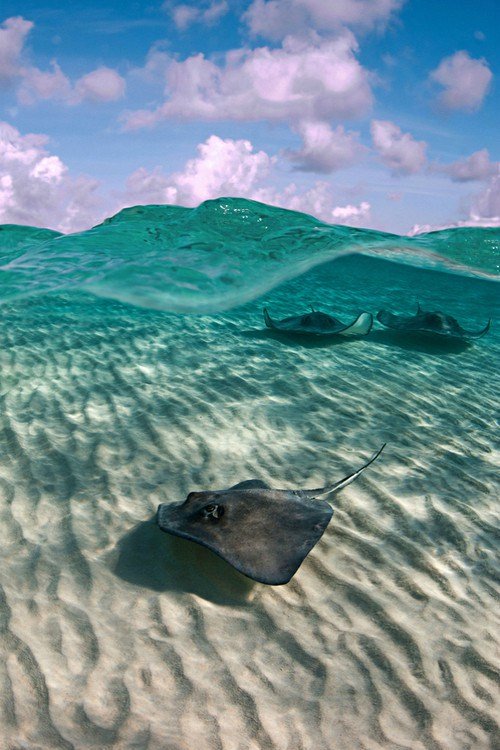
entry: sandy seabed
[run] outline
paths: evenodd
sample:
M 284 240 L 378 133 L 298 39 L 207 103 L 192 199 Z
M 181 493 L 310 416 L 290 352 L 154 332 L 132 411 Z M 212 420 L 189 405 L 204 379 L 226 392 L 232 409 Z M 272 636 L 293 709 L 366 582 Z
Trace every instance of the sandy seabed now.
M 402 339 L 378 328 L 366 339 L 315 345 L 262 332 L 261 306 L 266 303 L 279 318 L 311 303 L 347 319 L 361 308 L 375 311 L 377 301 L 406 311 L 414 305 L 413 291 L 444 299 L 478 327 L 497 291 L 490 283 L 416 271 L 393 271 L 393 282 L 381 285 L 389 264 L 345 259 L 283 286 L 249 306 L 217 316 L 175 316 L 139 310 L 87 296 L 45 297 L 2 308 L 0 366 L 0 750 L 108 749 L 149 750 L 474 750 L 499 747 L 499 596 L 498 413 L 500 336 L 496 330 L 470 347 Z M 324 536 L 287 586 L 269 587 L 251 582 L 204 548 L 159 532 L 153 521 L 158 503 L 182 500 L 190 490 L 227 486 L 255 476 L 276 487 L 307 487 L 337 480 L 364 461 L 384 440 L 389 444 L 380 459 L 355 483 L 336 496 L 336 512 Z

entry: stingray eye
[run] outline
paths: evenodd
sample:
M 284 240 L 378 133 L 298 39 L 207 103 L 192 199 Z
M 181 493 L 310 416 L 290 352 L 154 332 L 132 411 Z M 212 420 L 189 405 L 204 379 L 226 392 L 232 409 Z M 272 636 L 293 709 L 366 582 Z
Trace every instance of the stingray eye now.
M 209 504 L 202 509 L 201 513 L 204 518 L 208 518 L 211 520 L 217 520 L 223 516 L 224 512 L 224 508 L 222 505 L 214 504 Z

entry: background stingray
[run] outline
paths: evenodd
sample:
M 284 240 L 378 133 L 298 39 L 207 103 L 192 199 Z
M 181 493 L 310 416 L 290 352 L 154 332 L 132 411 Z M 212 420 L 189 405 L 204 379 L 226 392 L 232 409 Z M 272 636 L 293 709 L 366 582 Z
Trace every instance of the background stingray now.
M 340 335 L 344 336 L 365 335 L 371 330 L 373 323 L 373 317 L 370 313 L 362 312 L 351 324 L 345 324 L 332 316 L 312 309 L 312 312 L 299 316 L 294 316 L 288 317 L 280 321 L 274 321 L 269 314 L 267 308 L 264 308 L 263 312 L 266 325 L 268 328 L 288 333 L 322 336 Z
M 417 305 L 417 313 L 413 316 L 408 316 L 396 315 L 386 310 L 382 310 L 377 313 L 377 320 L 385 326 L 394 330 L 410 333 L 425 333 L 464 339 L 471 338 L 479 338 L 487 333 L 491 325 L 491 319 L 482 330 L 475 332 L 465 330 L 459 324 L 456 319 L 440 311 L 432 312 L 422 310 L 420 304 Z
M 162 530 L 198 543 L 213 551 L 245 575 L 259 582 L 274 585 L 287 583 L 323 534 L 334 512 L 326 500 L 314 501 L 318 496 L 336 493 L 357 478 L 382 452 L 385 443 L 363 466 L 337 483 L 316 489 L 304 490 L 286 490 L 272 489 L 260 480 L 244 481 L 228 489 L 212 491 L 191 492 L 183 503 L 173 505 L 160 504 L 157 513 L 157 522 Z

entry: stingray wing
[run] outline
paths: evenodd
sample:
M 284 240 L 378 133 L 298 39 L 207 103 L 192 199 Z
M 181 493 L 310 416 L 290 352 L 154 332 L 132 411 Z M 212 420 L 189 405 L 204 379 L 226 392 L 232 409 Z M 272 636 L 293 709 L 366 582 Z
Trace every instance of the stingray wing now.
M 396 315 L 384 309 L 378 312 L 376 316 L 377 320 L 384 326 L 395 330 L 404 331 L 414 331 L 417 329 L 418 325 L 417 321 L 418 315 L 410 317 Z
M 273 320 L 269 314 L 266 307 L 263 311 L 264 315 L 264 319 L 267 327 L 272 329 L 291 334 L 296 333 L 315 333 L 316 331 L 312 328 L 308 328 L 304 326 L 304 318 L 308 318 L 310 314 L 303 316 L 290 316 L 279 321 Z
M 358 316 L 354 322 L 346 326 L 343 330 L 339 330 L 338 333 L 343 336 L 354 336 L 365 335 L 369 333 L 373 324 L 373 316 L 369 313 L 363 312 Z
M 299 334 L 315 336 L 327 336 L 338 335 L 347 336 L 366 335 L 371 329 L 373 322 L 373 317 L 370 313 L 362 312 L 353 322 L 346 325 L 339 320 L 330 315 L 313 310 L 309 314 L 301 316 L 294 316 L 288 317 L 278 322 L 273 320 L 265 307 L 263 313 L 266 327 L 292 334 Z
M 185 502 L 179 505 L 159 505 L 156 521 L 162 530 L 203 545 L 221 557 L 246 576 L 261 583 L 276 585 L 287 583 L 297 570 L 309 552 L 320 539 L 332 516 L 333 510 L 326 502 L 312 503 L 298 497 L 292 492 L 285 493 L 255 488 L 251 489 L 231 489 L 215 493 L 192 493 Z M 202 511 L 215 506 L 219 509 L 219 517 L 206 516 Z
M 232 498 L 235 502 L 231 505 L 231 498 L 226 498 L 227 518 L 228 525 L 216 540 L 208 540 L 207 546 L 246 576 L 258 582 L 270 585 L 281 585 L 287 583 L 294 575 L 306 557 L 322 536 L 333 514 L 332 508 L 325 502 L 314 503 L 295 497 L 290 492 L 286 498 L 270 490 L 254 490 L 251 496 Z M 232 513 L 235 522 L 230 525 Z M 240 503 L 244 503 L 244 511 Z
M 249 480 L 246 480 L 238 483 L 229 489 L 235 490 L 248 489 L 263 489 L 268 490 L 271 488 L 264 481 L 257 479 L 253 479 Z
M 492 320 L 489 318 L 488 322 L 484 328 L 477 332 L 471 332 L 461 328 L 462 335 L 467 338 L 479 338 L 483 336 L 490 330 Z

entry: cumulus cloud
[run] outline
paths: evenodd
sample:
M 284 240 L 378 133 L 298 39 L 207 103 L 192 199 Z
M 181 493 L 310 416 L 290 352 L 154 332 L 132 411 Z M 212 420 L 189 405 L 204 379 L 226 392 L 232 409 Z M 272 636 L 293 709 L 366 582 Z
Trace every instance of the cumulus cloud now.
M 182 171 L 167 176 L 158 168 L 152 171 L 141 168 L 128 177 L 124 200 L 127 205 L 146 203 L 165 203 L 195 206 L 202 201 L 227 195 L 243 197 L 310 214 L 327 222 L 362 226 L 370 217 L 370 206 L 366 201 L 357 206 L 335 206 L 330 187 L 325 181 L 317 181 L 313 187 L 301 191 L 294 182 L 280 190 L 265 184 L 276 159 L 262 151 L 255 152 L 252 145 L 248 140 L 223 139 L 213 135 L 198 147 L 198 157 L 189 160 Z
M 312 187 L 304 191 L 299 189 L 295 183 L 290 183 L 282 190 L 267 186 L 258 187 L 254 192 L 251 197 L 255 200 L 280 207 L 309 214 L 326 221 L 331 220 L 331 214 L 333 202 L 333 198 L 331 194 L 330 187 L 325 181 L 317 181 Z
M 60 69 L 57 63 L 52 61 L 52 72 L 42 71 L 37 68 L 23 68 L 22 73 L 23 79 L 17 93 L 18 99 L 22 104 L 33 104 L 40 100 L 52 99 L 62 101 L 69 105 L 76 105 L 84 102 L 103 103 L 116 101 L 124 96 L 126 87 L 125 79 L 115 70 L 104 66 L 99 67 L 78 79 L 73 85 Z
M 328 123 L 315 121 L 303 121 L 298 124 L 297 129 L 303 140 L 303 147 L 299 150 L 286 152 L 287 157 L 297 164 L 297 169 L 304 171 L 309 171 L 321 173 L 330 173 L 334 171 L 351 165 L 356 162 L 364 150 L 359 141 L 359 132 L 346 132 L 340 124 L 334 131 Z
M 95 180 L 82 176 L 75 178 L 69 176 L 67 167 L 58 156 L 49 154 L 46 147 L 48 140 L 47 136 L 35 134 L 22 135 L 17 129 L 5 122 L 0 122 L 0 223 L 13 223 L 48 227 L 62 231 L 74 231 L 88 227 L 103 217 L 96 193 L 98 184 Z
M 500 162 L 494 162 L 490 161 L 489 153 L 487 149 L 483 149 L 475 152 L 465 159 L 454 162 L 448 165 L 437 165 L 433 167 L 433 171 L 441 172 L 450 176 L 453 181 L 458 182 L 464 182 L 478 180 L 484 180 L 500 172 Z
M 438 97 L 440 104 L 446 109 L 452 110 L 459 109 L 472 111 L 478 109 L 482 103 L 489 89 L 493 77 L 487 63 L 483 58 L 477 59 L 472 59 L 466 51 L 459 51 L 454 54 L 443 59 L 438 66 L 430 75 L 431 80 L 441 85 L 444 89 Z
M 336 0 L 330 3 L 323 0 L 253 0 L 244 17 L 252 34 L 279 41 L 289 34 L 300 34 L 305 29 L 310 28 L 324 32 L 331 32 L 343 26 L 352 26 L 365 29 L 375 26 L 384 27 L 392 14 L 402 6 L 404 0 Z
M 131 203 L 156 202 L 195 206 L 205 200 L 223 195 L 251 197 L 256 187 L 267 175 L 274 159 L 263 151 L 255 152 L 251 143 L 247 140 L 222 139 L 212 134 L 204 143 L 197 145 L 198 157 L 188 160 L 183 171 L 164 176 L 159 169 L 149 172 L 142 168 L 133 173 L 127 181 L 126 200 Z
M 17 97 L 21 104 L 31 105 L 40 100 L 58 100 L 70 105 L 75 105 L 86 101 L 96 103 L 102 103 L 116 101 L 124 96 L 126 85 L 125 80 L 113 69 L 103 66 L 96 69 L 78 79 L 74 86 L 61 70 L 57 63 L 52 61 L 52 71 L 42 71 L 35 67 L 21 68 L 22 81 L 17 93 Z
M 348 205 L 344 206 L 336 206 L 329 184 L 323 181 L 317 181 L 314 186 L 304 191 L 299 190 L 295 183 L 290 183 L 282 192 L 264 188 L 258 191 L 252 197 L 257 200 L 263 201 L 269 204 L 309 214 L 316 217 L 325 222 L 353 226 L 365 226 L 370 219 L 370 204 L 364 200 L 359 206 Z
M 18 101 L 24 105 L 31 105 L 40 100 L 58 100 L 70 104 L 78 104 L 84 101 L 97 102 L 115 101 L 123 96 L 125 91 L 125 80 L 113 69 L 103 66 L 83 76 L 73 85 L 54 59 L 51 63 L 51 70 L 42 70 L 35 66 L 27 64 L 23 59 L 23 49 L 27 36 L 35 24 L 20 17 L 14 17 L 6 20 L 0 27 L 0 83 L 9 84 L 18 83 L 17 94 Z
M 56 62 L 52 61 L 52 71 L 43 71 L 35 67 L 24 67 L 20 69 L 21 82 L 17 92 L 18 101 L 22 104 L 26 105 L 30 105 L 40 100 L 47 100 L 51 99 L 65 101 L 69 100 L 72 94 L 72 89 L 70 81 L 61 70 Z
M 166 176 L 159 167 L 151 171 L 141 168 L 132 173 L 127 180 L 125 192 L 116 199 L 103 201 L 97 194 L 99 183 L 85 176 L 73 177 L 62 160 L 47 150 L 48 136 L 33 134 L 23 135 L 11 125 L 0 121 L 0 223 L 15 223 L 49 227 L 65 232 L 86 229 L 126 205 L 157 203 L 196 206 L 203 201 L 225 195 L 244 197 L 311 214 L 327 222 L 354 225 L 364 225 L 370 219 L 370 205 L 364 201 L 358 206 L 335 206 L 330 187 L 326 182 L 318 181 L 308 190 L 300 190 L 293 182 L 280 191 L 266 182 L 277 159 L 263 151 L 256 151 L 248 140 L 223 139 L 213 135 L 197 146 L 197 156 L 188 160 L 181 171 Z
M 470 213 L 470 217 L 476 221 L 485 220 L 489 221 L 491 225 L 500 225 L 500 174 L 491 179 L 489 183 L 473 200 Z
M 419 172 L 426 163 L 426 143 L 422 141 L 416 141 L 410 133 L 403 133 L 399 127 L 390 121 L 373 120 L 371 124 L 371 133 L 374 147 L 379 154 L 384 164 L 389 167 L 394 174 L 404 175 Z
M 74 99 L 75 103 L 86 100 L 96 102 L 109 102 L 118 100 L 124 96 L 126 84 L 124 79 L 115 70 L 105 66 L 102 66 L 79 78 L 74 86 Z
M 454 222 L 441 225 L 419 224 L 415 224 L 409 232 L 409 236 L 427 232 L 450 228 L 461 227 L 496 227 L 500 226 L 500 175 L 496 175 L 490 179 L 489 183 L 476 195 L 472 197 L 467 218 Z
M 238 49 L 227 52 L 224 65 L 219 66 L 200 53 L 180 62 L 172 61 L 167 71 L 167 101 L 156 110 L 139 110 L 127 114 L 124 127 L 131 129 L 154 125 L 158 121 L 171 118 L 211 120 L 272 120 L 277 121 L 324 120 L 354 117 L 365 113 L 373 101 L 368 74 L 355 57 L 359 47 L 353 35 L 346 31 L 334 40 L 326 40 L 315 37 L 304 40 L 288 36 L 279 48 L 262 47 L 253 49 Z
M 341 207 L 340 206 L 333 209 L 331 213 L 334 220 L 337 220 L 337 223 L 347 223 L 349 224 L 363 222 L 367 221 L 370 215 L 371 206 L 367 201 L 362 201 L 359 206 L 349 205 Z
M 0 26 L 0 84 L 8 85 L 15 81 L 19 75 L 20 57 L 26 38 L 33 26 L 32 22 L 28 21 L 21 17 L 11 17 L 4 21 Z
M 227 0 L 214 0 L 208 4 L 198 3 L 195 5 L 183 4 L 173 5 L 170 3 L 165 3 L 163 7 L 169 11 L 176 27 L 181 31 L 185 30 L 194 23 L 213 24 L 228 12 L 229 8 Z

